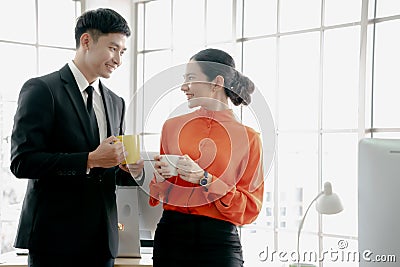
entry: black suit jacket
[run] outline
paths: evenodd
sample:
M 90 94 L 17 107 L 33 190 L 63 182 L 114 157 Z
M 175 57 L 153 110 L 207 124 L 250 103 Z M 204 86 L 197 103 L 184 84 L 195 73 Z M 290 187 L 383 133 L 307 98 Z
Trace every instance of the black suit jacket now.
M 93 140 L 89 125 L 89 117 L 80 91 L 69 67 L 65 65 L 62 69 L 44 76 L 28 80 L 23 86 L 20 92 L 11 141 L 11 170 L 17 178 L 29 178 L 15 244 L 16 247 L 44 253 L 58 251 L 67 254 L 87 253 L 102 246 L 110 252 L 113 257 L 117 256 L 118 244 L 117 215 L 115 190 L 116 184 L 127 183 L 132 186 L 136 184 L 129 174 L 116 167 L 107 169 L 97 168 L 88 175 L 86 167 L 89 152 L 94 150 L 98 144 Z M 123 135 L 125 106 L 124 100 L 100 83 L 107 121 L 107 135 Z

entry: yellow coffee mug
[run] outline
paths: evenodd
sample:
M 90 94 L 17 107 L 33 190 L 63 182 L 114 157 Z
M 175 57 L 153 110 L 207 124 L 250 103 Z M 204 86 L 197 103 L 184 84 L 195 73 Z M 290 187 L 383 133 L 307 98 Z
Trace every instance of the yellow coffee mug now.
M 133 164 L 137 162 L 140 158 L 140 146 L 139 135 L 121 135 L 116 137 L 123 143 L 125 151 L 128 153 L 125 157 L 125 161 L 121 163 L 124 164 Z

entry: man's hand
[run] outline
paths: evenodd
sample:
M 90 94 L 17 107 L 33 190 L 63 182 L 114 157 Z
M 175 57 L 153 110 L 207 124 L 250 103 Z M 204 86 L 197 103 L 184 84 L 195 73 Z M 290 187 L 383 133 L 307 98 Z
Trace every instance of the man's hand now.
M 115 136 L 111 136 L 101 142 L 99 146 L 93 151 L 89 153 L 87 164 L 87 168 L 92 168 L 97 167 L 108 168 L 116 166 L 123 162 L 125 158 L 123 144 Z
M 144 167 L 144 163 L 143 159 L 139 159 L 135 164 L 120 164 L 119 167 L 123 170 L 129 173 L 130 173 L 133 178 L 137 178 L 142 172 Z

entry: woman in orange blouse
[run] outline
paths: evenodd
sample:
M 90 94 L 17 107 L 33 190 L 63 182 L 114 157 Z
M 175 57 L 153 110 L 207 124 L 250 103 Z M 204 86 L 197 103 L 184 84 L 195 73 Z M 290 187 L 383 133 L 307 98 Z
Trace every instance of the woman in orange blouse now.
M 162 202 L 164 211 L 157 228 L 154 240 L 153 262 L 154 266 L 207 266 L 230 267 L 243 266 L 242 250 L 236 226 L 252 223 L 260 212 L 263 196 L 263 177 L 261 140 L 258 133 L 238 122 L 228 104 L 228 97 L 234 105 L 249 104 L 251 100 L 250 94 L 254 91 L 254 84 L 245 76 L 235 70 L 235 63 L 231 56 L 223 51 L 215 49 L 207 49 L 201 51 L 192 57 L 186 67 L 185 81 L 181 89 L 187 96 L 189 108 L 201 107 L 193 112 L 167 120 L 163 126 L 161 141 L 160 155 L 155 157 L 155 176 L 150 185 L 150 205 L 154 206 Z M 166 163 L 160 161 L 163 154 L 181 155 L 177 164 L 178 176 L 171 176 Z

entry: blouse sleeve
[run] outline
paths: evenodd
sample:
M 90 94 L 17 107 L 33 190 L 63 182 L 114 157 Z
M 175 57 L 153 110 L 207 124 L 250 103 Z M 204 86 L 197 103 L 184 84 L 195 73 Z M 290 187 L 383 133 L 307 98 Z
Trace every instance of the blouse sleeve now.
M 257 217 L 261 209 L 263 199 L 264 185 L 264 180 L 262 158 L 262 152 L 261 141 L 259 135 L 255 135 L 250 145 L 249 157 L 246 161 L 245 170 L 236 185 L 229 185 L 223 180 L 213 176 L 213 180 L 205 194 L 209 200 L 213 200 L 216 207 L 220 213 L 238 225 L 248 224 L 254 221 Z
M 166 180 L 167 181 L 161 182 L 156 182 L 155 178 L 154 176 L 150 183 L 150 195 L 149 202 L 150 206 L 156 206 L 161 202 L 166 202 L 166 197 L 167 193 L 166 193 L 171 185 L 171 183 Z

